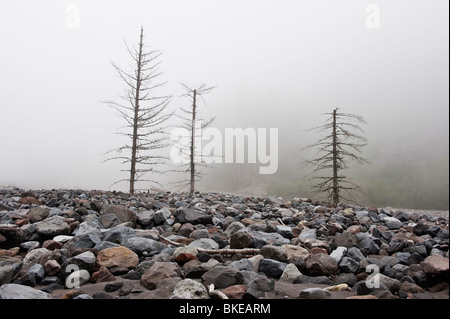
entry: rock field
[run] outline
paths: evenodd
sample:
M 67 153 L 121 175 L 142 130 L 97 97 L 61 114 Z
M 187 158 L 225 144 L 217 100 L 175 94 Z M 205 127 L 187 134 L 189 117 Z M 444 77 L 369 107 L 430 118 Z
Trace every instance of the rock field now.
M 0 189 L 0 299 L 279 299 L 449 299 L 449 245 L 448 214 L 435 215 L 420 211 L 356 206 L 346 204 L 334 205 L 305 198 L 284 199 L 271 197 L 245 197 L 216 193 L 196 193 L 193 197 L 183 193 L 140 193 L 132 197 L 120 192 L 69 190 L 25 190 L 16 188 Z

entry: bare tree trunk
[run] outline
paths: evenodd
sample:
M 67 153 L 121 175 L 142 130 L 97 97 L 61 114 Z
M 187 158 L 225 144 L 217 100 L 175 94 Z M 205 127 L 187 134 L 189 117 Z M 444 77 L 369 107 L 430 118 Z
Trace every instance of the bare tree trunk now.
M 134 195 L 135 189 L 134 185 L 136 176 L 136 159 L 138 136 L 139 112 L 140 93 L 141 79 L 142 56 L 143 38 L 143 28 L 141 27 L 140 39 L 139 46 L 139 51 L 137 65 L 136 80 L 135 103 L 134 112 L 133 127 L 132 146 L 130 176 L 130 195 Z
M 338 171 L 338 156 L 337 143 L 338 143 L 337 139 L 336 118 L 337 109 L 333 109 L 332 132 L 332 152 L 333 160 L 332 158 L 333 170 L 333 179 L 332 194 L 333 202 L 336 206 L 339 202 L 339 192 Z
M 128 173 L 130 178 L 121 179 L 112 185 L 122 182 L 129 184 L 129 194 L 134 196 L 136 189 L 137 182 L 146 182 L 160 186 L 159 182 L 153 179 L 142 179 L 147 173 L 158 174 L 165 173 L 158 168 L 168 159 L 158 151 L 168 146 L 165 122 L 174 114 L 166 112 L 171 96 L 157 94 L 157 89 L 163 85 L 158 79 L 161 74 L 158 68 L 160 64 L 159 57 L 161 53 L 155 50 L 147 51 L 144 42 L 144 31 L 142 26 L 139 41 L 135 47 L 131 48 L 126 45 L 133 62 L 133 68 L 130 72 L 120 68 L 114 64 L 113 65 L 125 85 L 125 94 L 120 95 L 120 99 L 125 102 L 103 101 L 118 112 L 120 117 L 124 119 L 125 125 L 121 127 L 119 134 L 127 137 L 128 142 L 123 146 L 110 150 L 107 154 L 114 152 L 118 155 L 109 158 L 105 161 L 120 160 L 127 165 L 127 169 L 121 170 Z
M 196 99 L 197 91 L 195 88 L 193 91 L 193 104 L 192 109 L 193 107 L 192 118 L 192 130 L 191 135 L 190 156 L 190 192 L 191 196 L 194 193 L 195 189 L 195 138 L 196 126 L 195 128 L 196 116 Z
M 351 191 L 361 191 L 360 187 L 349 180 L 350 179 L 341 173 L 342 170 L 348 168 L 348 163 L 353 160 L 362 163 L 368 163 L 368 161 L 358 155 L 366 144 L 366 139 L 358 134 L 352 133 L 352 128 L 363 132 L 358 123 L 367 123 L 361 116 L 339 112 L 337 108 L 330 113 L 326 113 L 329 117 L 324 125 L 311 129 L 321 133 L 327 132 L 324 136 L 314 143 L 302 149 L 318 148 L 317 158 L 315 158 L 306 162 L 314 167 L 310 174 L 314 175 L 310 180 L 318 181 L 311 187 L 321 193 L 327 193 L 329 201 L 337 206 L 342 199 L 349 200 L 344 194 L 351 195 Z M 327 172 L 320 174 L 320 172 Z

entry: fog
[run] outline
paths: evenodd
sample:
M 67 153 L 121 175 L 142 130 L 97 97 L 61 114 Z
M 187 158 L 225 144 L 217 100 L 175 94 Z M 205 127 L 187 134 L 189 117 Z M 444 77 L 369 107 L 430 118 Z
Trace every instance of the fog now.
M 294 182 L 289 193 L 269 186 L 284 179 L 302 179 L 304 175 L 302 163 L 307 155 L 301 149 L 318 138 L 307 129 L 321 124 L 327 118 L 322 115 L 337 107 L 346 112 L 363 116 L 368 124 L 364 127 L 368 145 L 363 154 L 373 163 L 363 168 L 356 167 L 354 173 L 366 184 L 386 173 L 386 164 L 400 174 L 398 180 L 426 166 L 426 189 L 433 185 L 443 194 L 432 202 L 440 201 L 438 208 L 448 208 L 449 100 L 448 87 L 449 57 L 448 1 L 406 0 L 321 0 L 244 0 L 218 1 L 213 0 L 87 1 L 16 1 L 0 0 L 0 101 L 1 121 L 0 186 L 15 186 L 25 188 L 67 188 L 128 190 L 126 183 L 110 188 L 114 182 L 127 176 L 119 162 L 104 162 L 108 150 L 123 145 L 126 141 L 114 132 L 125 123 L 101 100 L 116 100 L 124 88 L 110 62 L 126 67 L 131 63 L 124 41 L 132 45 L 138 41 L 140 26 L 144 27 L 146 45 L 162 52 L 162 79 L 168 83 L 160 90 L 174 96 L 169 107 L 174 110 L 189 102 L 179 96 L 183 93 L 179 81 L 194 86 L 204 83 L 216 87 L 201 106 L 206 116 L 217 116 L 214 126 L 218 128 L 279 128 L 279 172 L 273 176 L 250 176 L 246 183 L 256 185 L 264 179 L 264 193 L 277 196 L 304 195 Z M 222 177 L 230 168 L 226 165 L 216 165 L 205 178 L 202 189 L 228 191 L 236 186 L 226 185 Z M 390 199 L 366 199 L 366 203 L 388 205 Z M 423 184 L 423 177 L 403 184 Z M 390 186 L 387 180 L 377 180 L 377 185 Z M 418 196 L 428 196 L 419 188 Z M 400 173 L 396 166 L 406 169 Z

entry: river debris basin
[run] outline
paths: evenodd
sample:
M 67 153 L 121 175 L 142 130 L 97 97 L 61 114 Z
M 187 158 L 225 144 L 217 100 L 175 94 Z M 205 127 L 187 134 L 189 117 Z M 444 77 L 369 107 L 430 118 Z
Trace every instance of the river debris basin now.
M 219 193 L 139 193 L 134 196 L 121 192 L 74 190 L 27 190 L 16 188 L 2 188 L 0 192 L 0 299 L 257 299 L 449 299 L 449 212 L 430 213 L 422 211 L 357 206 L 343 203 L 336 206 L 307 198 L 246 197 Z

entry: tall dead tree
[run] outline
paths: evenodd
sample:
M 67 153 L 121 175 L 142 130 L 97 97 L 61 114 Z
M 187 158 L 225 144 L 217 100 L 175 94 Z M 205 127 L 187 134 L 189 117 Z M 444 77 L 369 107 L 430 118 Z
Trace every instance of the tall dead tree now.
M 132 196 L 136 191 L 135 184 L 139 182 L 150 182 L 154 185 L 159 183 L 154 180 L 142 179 L 148 173 L 162 173 L 159 167 L 167 158 L 161 155 L 161 149 L 168 146 L 164 124 L 172 115 L 167 109 L 171 96 L 157 94 L 156 91 L 165 83 L 158 81 L 162 73 L 159 70 L 161 51 L 147 50 L 144 44 L 144 31 L 142 26 L 138 44 L 133 48 L 126 46 L 132 61 L 132 71 L 126 71 L 113 63 L 114 68 L 118 73 L 125 86 L 125 94 L 120 96 L 121 103 L 113 101 L 103 101 L 117 111 L 119 116 L 124 119 L 125 125 L 120 130 L 119 134 L 127 137 L 130 143 L 107 152 L 118 154 L 106 160 L 122 160 L 123 164 L 129 165 L 129 169 L 121 170 L 129 173 L 129 178 L 117 181 L 113 185 L 122 182 L 129 182 L 129 192 Z
M 314 143 L 302 149 L 316 149 L 317 153 L 317 157 L 306 162 L 315 168 L 312 171 L 310 180 L 315 181 L 313 188 L 316 192 L 328 194 L 328 199 L 333 201 L 336 206 L 341 199 L 350 200 L 352 191 L 361 191 L 360 187 L 354 183 L 346 176 L 342 174 L 343 170 L 348 168 L 348 164 L 352 161 L 360 163 L 368 163 L 368 161 L 360 156 L 363 147 L 367 145 L 366 139 L 362 136 L 353 132 L 355 130 L 360 132 L 364 132 L 359 124 L 367 124 L 364 118 L 360 116 L 352 114 L 340 113 L 337 108 L 331 113 L 326 113 L 329 117 L 325 124 L 314 128 L 310 130 L 321 132 L 326 132 L 324 136 Z
M 189 193 L 192 194 L 195 192 L 195 185 L 197 181 L 201 180 L 202 176 L 202 172 L 199 168 L 207 166 L 203 159 L 208 154 L 202 154 L 202 151 L 197 144 L 201 143 L 202 135 L 203 130 L 209 126 L 213 122 L 215 118 L 209 119 L 207 120 L 199 116 L 199 108 L 198 103 L 199 99 L 204 100 L 204 96 L 212 91 L 215 87 L 208 87 L 204 84 L 196 88 L 192 88 L 184 84 L 181 84 L 186 93 L 181 96 L 186 97 L 191 101 L 189 107 L 181 107 L 180 109 L 182 114 L 175 115 L 183 120 L 182 127 L 187 130 L 190 134 L 187 148 L 182 148 L 182 152 L 189 158 L 189 163 L 185 164 L 183 168 L 179 171 L 189 175 L 189 179 L 185 179 L 177 183 L 182 188 L 189 187 Z

